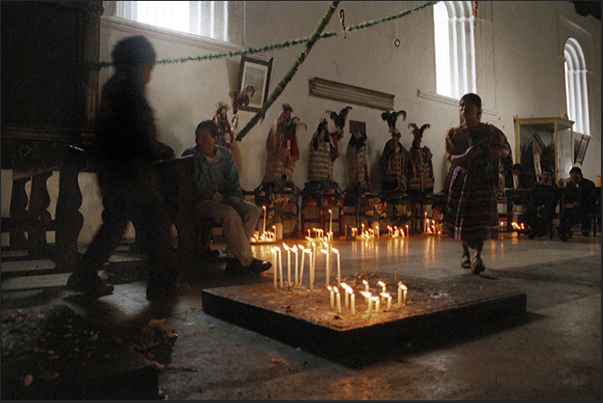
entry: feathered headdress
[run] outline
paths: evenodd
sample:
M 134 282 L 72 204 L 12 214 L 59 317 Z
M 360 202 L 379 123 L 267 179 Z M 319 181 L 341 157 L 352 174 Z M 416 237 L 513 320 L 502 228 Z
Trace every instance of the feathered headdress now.
M 414 141 L 419 141 L 422 139 L 423 133 L 425 129 L 430 128 L 430 124 L 427 124 L 429 123 L 423 125 L 419 128 L 415 123 L 409 123 L 408 126 L 409 129 L 412 129 L 412 134 L 414 138 Z
M 392 111 L 383 112 L 381 115 L 382 119 L 387 122 L 390 129 L 395 129 L 396 127 L 396 122 L 399 115 L 402 115 L 404 121 L 406 119 L 407 113 L 403 110 L 397 111 L 397 112 L 392 110 Z M 392 130 L 392 134 L 396 132 L 396 130 Z

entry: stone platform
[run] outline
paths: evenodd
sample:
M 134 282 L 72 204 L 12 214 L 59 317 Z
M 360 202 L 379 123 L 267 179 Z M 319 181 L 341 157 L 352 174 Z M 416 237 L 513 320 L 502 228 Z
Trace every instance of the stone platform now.
M 52 305 L 48 306 L 25 308 L 21 310 L 2 311 L 2 335 L 1 394 L 2 400 L 90 400 L 94 399 L 109 400 L 140 399 L 145 400 L 156 400 L 159 394 L 157 370 L 155 364 L 132 350 L 118 338 L 93 326 L 65 305 Z
M 350 309 L 345 308 L 343 293 L 341 297 L 341 314 L 330 308 L 330 292 L 323 286 L 311 292 L 305 287 L 294 287 L 289 291 L 278 287 L 276 292 L 271 281 L 254 284 L 206 289 L 202 291 L 203 309 L 205 313 L 272 338 L 334 360 L 352 364 L 360 357 L 388 346 L 455 333 L 490 322 L 520 315 L 526 312 L 527 297 L 525 293 L 482 282 L 412 278 L 399 278 L 408 287 L 407 304 L 398 308 L 396 283 L 394 278 L 375 276 L 369 279 L 369 287 L 374 296 L 383 290 L 377 283 L 382 280 L 393 298 L 391 309 L 387 312 L 387 304 L 381 304 L 379 313 L 368 315 L 366 299 L 358 292 L 366 290 L 360 280 L 355 282 L 356 313 L 353 317 Z

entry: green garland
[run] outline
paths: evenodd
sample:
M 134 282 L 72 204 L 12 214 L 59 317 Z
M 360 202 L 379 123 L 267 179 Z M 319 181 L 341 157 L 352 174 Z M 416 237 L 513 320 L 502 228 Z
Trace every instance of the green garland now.
M 258 112 L 237 135 L 236 140 L 241 142 L 243 137 L 251 130 L 260 119 L 264 117 L 266 111 L 280 95 L 297 71 L 299 67 L 305 60 L 316 42 L 320 39 L 320 35 L 330 20 L 337 7 L 339 1 L 332 1 L 310 38 L 306 44 L 304 49 L 298 56 L 294 63 L 266 101 L 259 112 Z
M 241 50 L 196 56 L 188 56 L 177 58 L 166 58 L 157 61 L 157 64 L 166 64 L 181 63 L 189 61 L 202 61 L 211 60 L 257 53 L 262 53 L 275 50 L 278 50 L 306 43 L 310 40 L 310 36 L 301 38 L 289 40 L 283 42 L 265 45 L 261 47 L 250 47 Z M 404 10 L 399 13 L 374 20 L 361 23 L 347 28 L 347 32 L 365 29 L 381 23 L 386 22 L 406 16 L 414 11 L 417 11 L 437 3 L 439 1 L 429 1 L 421 5 Z M 97 70 L 113 66 L 113 62 L 94 62 L 89 64 L 90 68 Z M 320 33 L 319 39 L 324 39 L 333 37 L 338 34 L 333 31 Z

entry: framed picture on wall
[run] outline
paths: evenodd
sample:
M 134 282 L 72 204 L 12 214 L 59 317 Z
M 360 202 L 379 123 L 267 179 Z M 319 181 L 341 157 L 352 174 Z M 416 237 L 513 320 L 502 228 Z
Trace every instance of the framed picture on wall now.
M 588 146 L 590 138 L 589 136 L 582 135 L 580 142 L 579 142 L 577 150 L 575 155 L 575 159 L 574 163 L 579 164 L 583 164 L 584 159 Z
M 248 86 L 253 87 L 253 91 L 246 91 L 250 96 L 248 105 L 242 105 L 239 109 L 248 111 L 259 112 L 264 104 L 268 95 L 270 78 L 273 58 L 268 61 L 250 58 L 246 56 L 243 56 L 240 63 L 238 87 L 241 92 Z

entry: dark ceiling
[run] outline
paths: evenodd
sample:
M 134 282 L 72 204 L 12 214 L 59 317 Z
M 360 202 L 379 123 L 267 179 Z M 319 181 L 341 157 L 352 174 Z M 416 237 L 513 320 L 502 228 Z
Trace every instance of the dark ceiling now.
M 601 1 L 571 1 L 573 4 L 577 13 L 582 16 L 586 16 L 591 15 L 600 21 L 601 19 Z

